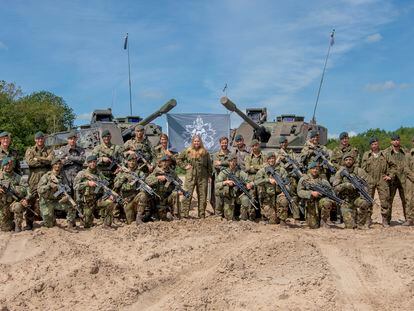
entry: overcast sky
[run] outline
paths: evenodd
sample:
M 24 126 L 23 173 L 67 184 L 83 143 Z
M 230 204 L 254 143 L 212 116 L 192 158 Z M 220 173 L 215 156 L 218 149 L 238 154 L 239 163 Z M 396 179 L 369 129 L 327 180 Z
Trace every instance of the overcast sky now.
M 230 0 L 188 1 L 76 1 L 15 1 L 0 0 L 0 79 L 16 83 L 27 93 L 44 89 L 63 97 L 79 117 L 78 123 L 84 123 L 93 109 L 111 107 L 117 116 L 129 114 L 129 104 L 127 53 L 123 48 L 124 34 L 129 31 L 132 83 L 133 113 L 146 116 L 171 98 L 175 98 L 179 104 L 172 112 L 199 112 L 226 113 L 219 102 L 224 85 L 228 83 L 228 96 L 243 110 L 249 107 L 267 107 L 271 119 L 282 113 L 293 113 L 311 118 L 332 28 L 336 30 L 335 43 L 332 47 L 317 113 L 317 121 L 328 127 L 330 134 L 334 135 L 344 130 L 358 132 L 377 127 L 392 130 L 402 126 L 413 126 L 414 72 L 414 1 L 367 0 L 267 1 Z M 241 121 L 239 117 L 232 116 L 233 127 Z M 165 118 L 157 122 L 165 126 Z

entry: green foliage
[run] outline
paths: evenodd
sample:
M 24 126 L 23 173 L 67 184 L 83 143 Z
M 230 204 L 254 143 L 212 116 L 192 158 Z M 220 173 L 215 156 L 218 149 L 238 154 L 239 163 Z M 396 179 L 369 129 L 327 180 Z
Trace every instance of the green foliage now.
M 19 154 L 23 155 L 26 148 L 34 143 L 34 134 L 38 131 L 42 131 L 45 133 L 49 133 L 66 130 L 68 128 L 72 127 L 75 119 L 75 115 L 72 110 L 66 103 L 63 98 L 46 91 L 35 92 L 31 94 L 23 96 L 21 89 L 17 87 L 12 83 L 7 83 L 4 81 L 0 81 L 0 117 L 1 131 L 5 130 L 12 133 L 13 143 L 14 147 L 18 149 Z
M 369 150 L 369 141 L 371 137 L 377 137 L 379 140 L 381 149 L 384 149 L 390 146 L 390 138 L 392 134 L 396 133 L 400 135 L 401 141 L 401 145 L 409 149 L 413 148 L 411 142 L 414 136 L 414 128 L 408 127 L 402 127 L 394 131 L 387 131 L 379 129 L 371 129 L 350 138 L 350 144 L 358 149 L 362 153 Z M 332 150 L 339 145 L 339 139 L 329 139 L 326 147 Z

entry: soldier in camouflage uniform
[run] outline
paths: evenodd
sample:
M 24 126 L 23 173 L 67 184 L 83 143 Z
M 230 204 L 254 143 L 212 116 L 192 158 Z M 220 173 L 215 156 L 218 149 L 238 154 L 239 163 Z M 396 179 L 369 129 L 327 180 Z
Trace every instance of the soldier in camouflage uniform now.
M 126 142 L 125 141 L 124 148 L 124 157 L 126 157 L 130 154 L 138 152 L 143 158 L 143 159 L 147 165 L 144 169 L 144 173 L 148 173 L 152 171 L 156 162 L 155 153 L 152 145 L 145 135 L 145 127 L 141 125 L 136 125 L 135 130 L 135 138 L 132 138 Z
M 385 152 L 379 149 L 379 142 L 378 138 L 374 137 L 370 139 L 370 151 L 365 152 L 362 158 L 361 168 L 372 178 L 372 184 L 370 184 L 370 194 L 373 198 L 375 194 L 375 190 L 377 190 L 381 204 L 382 223 L 384 227 L 388 227 L 391 219 L 391 208 L 389 200 L 389 182 L 391 179 L 390 174 L 390 170 L 393 166 Z M 372 208 L 370 208 L 368 212 L 368 222 L 371 222 Z
M 328 225 L 330 213 L 334 206 L 334 202 L 330 199 L 322 196 L 322 194 L 316 191 L 307 190 L 308 184 L 318 184 L 331 189 L 330 183 L 320 175 L 320 166 L 315 162 L 310 162 L 308 166 L 308 173 L 303 175 L 298 182 L 297 191 L 298 195 L 301 199 L 305 199 L 306 213 L 306 220 L 309 228 L 314 229 L 321 227 L 330 227 Z
M 208 152 L 204 147 L 200 136 L 197 135 L 193 136 L 191 146 L 183 151 L 178 157 L 177 162 L 179 166 L 186 170 L 184 189 L 192 194 L 195 188 L 196 189 L 198 202 L 198 214 L 199 218 L 205 218 L 205 211 L 207 203 L 208 182 L 212 172 L 212 166 L 210 156 Z M 184 198 L 181 205 L 181 217 L 185 218 L 189 218 L 189 212 L 192 196 L 188 198 Z
M 30 170 L 28 182 L 29 186 L 29 194 L 30 192 L 29 204 L 33 210 L 38 210 L 38 194 L 37 190 L 40 179 L 43 175 L 50 171 L 51 167 L 51 162 L 54 156 L 52 149 L 45 146 L 45 138 L 43 132 L 37 132 L 35 135 L 35 146 L 29 147 L 26 151 L 25 155 L 25 159 L 28 165 Z M 32 211 L 28 209 L 25 214 L 26 222 L 25 230 L 32 230 L 33 228 L 34 215 Z
M 171 160 L 169 156 L 165 155 L 160 160 L 158 165 L 150 175 L 145 179 L 146 183 L 160 196 L 154 198 L 154 213 L 155 218 L 162 220 L 173 220 L 172 213 L 174 202 L 174 191 L 176 190 L 175 185 L 167 181 L 166 175 L 170 175 L 173 179 L 177 180 L 178 176 L 172 168 L 171 165 Z
M 78 172 L 82 170 L 86 159 L 85 152 L 84 148 L 77 146 L 77 134 L 74 130 L 68 134 L 67 140 L 68 144 L 58 149 L 56 153 L 58 158 L 61 159 L 63 167 L 62 168 L 62 175 L 64 183 L 68 185 L 71 189 L 71 194 L 74 195 L 73 187 L 73 183 L 76 176 Z
M 14 170 L 17 174 L 21 174 L 20 165 L 18 154 L 17 150 L 10 148 L 10 147 L 12 140 L 11 135 L 10 133 L 5 131 L 5 132 L 0 133 L 0 161 L 4 159 L 6 157 L 13 157 L 15 162 L 14 166 Z
M 407 179 L 406 182 L 406 196 L 407 200 L 406 221 L 401 225 L 406 226 L 413 226 L 414 224 L 414 148 L 412 148 L 409 153 L 407 157 L 407 164 L 405 167 Z M 412 144 L 414 145 L 414 137 L 412 140 Z
M 256 173 L 254 184 L 259 187 L 261 211 L 261 215 L 263 216 L 272 224 L 280 223 L 281 226 L 287 226 L 286 221 L 288 214 L 288 201 L 277 184 L 276 180 L 266 173 L 266 168 L 269 166 L 273 168 L 280 176 L 284 181 L 288 176 L 286 170 L 280 165 L 276 166 L 276 157 L 273 151 L 267 154 L 267 163 Z
M 20 233 L 23 219 L 23 210 L 28 206 L 27 195 L 27 189 L 22 185 L 20 175 L 14 172 L 14 159 L 10 157 L 4 157 L 1 162 L 2 170 L 0 173 L 0 182 L 2 186 L 0 189 L 0 230 L 5 231 L 11 231 L 13 228 L 13 218 L 14 220 L 14 227 L 15 231 Z M 3 187 L 12 191 L 17 196 L 9 195 Z
M 84 228 L 90 228 L 93 224 L 94 214 L 94 210 L 98 209 L 105 228 L 110 228 L 112 224 L 113 212 L 116 204 L 115 202 L 115 198 L 111 196 L 107 197 L 103 197 L 103 190 L 101 189 L 96 193 L 97 185 L 94 180 L 105 180 L 105 176 L 97 170 L 97 158 L 95 155 L 87 156 L 87 168 L 79 172 L 76 177 L 74 183 L 74 188 L 77 193 L 77 197 L 83 210 L 84 220 Z
M 390 191 L 390 217 L 392 212 L 392 206 L 397 189 L 402 202 L 404 217 L 406 217 L 406 203 L 405 187 L 406 181 L 406 171 L 405 167 L 407 163 L 409 152 L 405 148 L 401 147 L 400 140 L 400 136 L 397 134 L 393 134 L 391 137 L 391 146 L 384 151 L 388 158 L 389 158 L 393 165 L 390 170 L 390 177 L 392 178 L 389 183 Z
M 102 135 L 101 135 L 103 143 L 97 146 L 93 150 L 91 154 L 97 156 L 97 167 L 100 171 L 110 183 L 112 185 L 116 173 L 117 165 L 122 162 L 122 147 L 111 143 L 111 135 L 110 131 L 106 129 L 107 130 L 102 131 Z
M 334 178 L 333 185 L 339 197 L 346 202 L 341 206 L 341 211 L 343 218 L 345 228 L 352 229 L 356 228 L 365 229 L 369 229 L 368 215 L 372 205 L 362 197 L 358 191 L 350 182 L 347 178 L 342 176 L 341 172 L 346 169 L 351 175 L 357 176 L 363 180 L 368 184 L 372 184 L 372 181 L 369 175 L 361 168 L 354 166 L 354 158 L 352 153 L 346 153 L 342 160 L 344 164 L 337 172 Z
M 228 147 L 228 142 L 229 142 L 227 137 L 221 137 L 219 141 L 220 143 L 220 150 L 212 155 L 212 160 L 214 171 L 213 169 L 212 182 L 211 180 L 212 197 L 214 193 L 215 198 L 213 206 L 216 215 L 223 217 L 224 215 L 224 200 L 215 187 L 216 180 L 222 168 L 227 168 L 229 165 L 228 161 L 231 153 Z
M 342 132 L 339 136 L 340 144 L 339 146 L 334 148 L 332 152 L 331 158 L 331 162 L 335 167 L 337 171 L 342 165 L 342 158 L 345 153 L 352 153 L 355 159 L 355 163 L 354 166 L 359 166 L 360 164 L 360 157 L 359 152 L 357 148 L 353 147 L 349 144 L 349 136 L 347 132 Z
M 49 228 L 54 226 L 56 222 L 55 217 L 55 210 L 61 210 L 67 212 L 67 223 L 69 228 L 74 228 L 76 225 L 75 221 L 76 213 L 75 209 L 69 202 L 68 198 L 65 196 L 60 196 L 56 197 L 55 195 L 58 191 L 58 184 L 62 184 L 63 180 L 61 175 L 62 163 L 60 159 L 54 158 L 51 163 L 52 167 L 52 170 L 43 175 L 40 180 L 38 186 L 38 191 L 40 199 L 39 202 L 41 215 L 43 220 L 43 225 Z
M 239 189 L 235 187 L 234 182 L 228 178 L 229 172 L 233 174 L 241 181 L 246 184 L 246 188 L 250 190 L 254 188 L 254 183 L 249 180 L 248 175 L 237 166 L 237 156 L 233 154 L 228 158 L 229 167 L 223 170 L 221 170 L 217 178 L 216 185 L 217 192 L 223 200 L 224 204 L 223 208 L 224 216 L 227 220 L 235 220 L 235 206 L 240 204 L 240 219 L 242 220 L 255 219 L 255 211 L 252 207 L 247 196 Z
M 301 216 L 299 206 L 299 201 L 297 193 L 297 184 L 301 176 L 297 176 L 294 171 L 293 165 L 289 163 L 287 159 L 289 157 L 292 161 L 296 161 L 299 170 L 297 173 L 302 175 L 300 163 L 297 159 L 297 155 L 291 150 L 288 149 L 288 140 L 284 135 L 279 138 L 280 149 L 276 153 L 276 164 L 282 163 L 284 167 L 288 173 L 290 183 L 290 187 L 292 195 L 292 198 L 296 204 L 292 206 L 293 212 L 292 217 L 296 220 L 294 221 L 299 221 Z
M 115 178 L 114 183 L 114 190 L 122 196 L 123 200 L 123 206 L 126 217 L 127 224 L 131 224 L 133 222 L 137 219 L 137 209 L 141 210 L 140 211 L 140 216 L 142 218 L 143 210 L 147 209 L 148 204 L 148 200 L 143 192 L 141 191 L 137 193 L 137 189 L 140 183 L 134 181 L 136 177 L 143 179 L 145 179 L 146 175 L 140 168 L 138 164 L 136 154 L 129 154 L 127 160 L 127 169 L 119 172 Z
M 241 169 L 241 170 L 245 171 L 245 157 L 249 155 L 250 151 L 245 145 L 243 136 L 240 134 L 239 134 L 235 136 L 235 142 L 236 146 L 232 148 L 232 153 L 236 154 L 236 155 L 238 159 L 238 164 Z

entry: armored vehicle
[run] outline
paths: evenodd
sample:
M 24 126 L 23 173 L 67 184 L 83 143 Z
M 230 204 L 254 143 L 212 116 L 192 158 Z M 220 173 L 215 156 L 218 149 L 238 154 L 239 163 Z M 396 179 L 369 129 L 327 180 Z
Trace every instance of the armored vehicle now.
M 256 108 L 246 109 L 246 114 L 241 111 L 228 97 L 222 97 L 220 101 L 225 108 L 232 112 L 236 113 L 244 120 L 237 129 L 232 132 L 231 142 L 233 143 L 234 138 L 237 134 L 241 134 L 244 138 L 246 144 L 249 145 L 253 139 L 259 140 L 263 150 L 270 151 L 276 151 L 279 147 L 279 136 L 285 136 L 289 143 L 289 148 L 296 152 L 300 152 L 308 136 L 308 132 L 315 129 L 320 132 L 320 144 L 327 144 L 327 129 L 320 125 L 309 123 L 304 121 L 304 117 L 292 114 L 279 116 L 273 121 L 267 121 L 267 108 Z

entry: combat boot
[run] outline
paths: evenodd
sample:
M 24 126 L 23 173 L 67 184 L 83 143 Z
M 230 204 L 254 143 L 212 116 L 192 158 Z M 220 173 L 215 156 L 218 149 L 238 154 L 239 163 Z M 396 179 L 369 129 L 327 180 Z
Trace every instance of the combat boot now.
M 329 230 L 330 227 L 326 221 L 322 220 L 320 222 L 320 227 L 323 228 L 328 228 Z
M 404 226 L 413 226 L 414 225 L 414 221 L 412 220 L 407 220 L 401 225 Z
M 287 223 L 285 222 L 287 221 L 281 220 L 280 219 L 279 226 L 282 228 L 288 228 L 289 227 Z
M 382 226 L 385 228 L 389 228 L 390 226 L 390 225 L 389 221 L 385 218 L 383 218 L 382 221 Z

